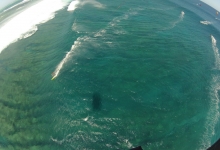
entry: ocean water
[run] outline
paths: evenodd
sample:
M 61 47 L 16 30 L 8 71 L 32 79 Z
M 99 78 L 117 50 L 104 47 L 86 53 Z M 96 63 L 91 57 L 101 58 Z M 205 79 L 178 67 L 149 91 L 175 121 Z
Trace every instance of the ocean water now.
M 140 0 L 120 1 L 96 0 L 84 1 L 67 1 L 55 0 L 49 10 L 42 8 L 42 1 L 36 1 L 42 11 L 48 12 L 46 16 L 36 18 L 32 16 L 33 21 L 21 22 L 13 23 L 13 17 L 9 19 L 7 17 L 17 13 L 17 7 L 9 9 L 10 14 L 1 13 L 0 35 L 0 41 L 5 41 L 0 46 L 0 149 L 5 150 L 97 150 L 126 150 L 141 145 L 144 150 L 205 150 L 220 137 L 219 126 L 219 106 L 220 72 L 219 44 L 220 38 L 217 26 L 219 22 L 218 17 L 207 12 L 193 2 L 189 1 Z M 28 4 L 29 12 L 33 12 L 38 7 L 32 7 L 29 1 L 22 4 L 21 9 Z M 49 7 L 50 0 L 45 0 L 45 6 Z M 200 23 L 200 21 L 210 21 L 208 25 Z M 10 29 L 7 23 L 8 21 L 12 32 L 1 28 Z M 29 17 L 26 12 L 21 15 Z M 33 6 L 37 5 L 33 1 Z M 18 26 L 21 30 L 17 31 Z

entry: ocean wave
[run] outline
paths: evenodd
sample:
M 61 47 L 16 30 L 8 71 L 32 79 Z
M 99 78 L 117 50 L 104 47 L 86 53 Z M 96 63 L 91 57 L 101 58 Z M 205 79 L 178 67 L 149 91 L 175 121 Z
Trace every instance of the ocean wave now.
M 208 25 L 212 23 L 208 21 L 200 21 L 201 24 Z
M 26 9 L 12 18 L 0 27 L 0 39 L 2 39 L 0 45 L 0 52 L 12 43 L 17 41 L 17 40 L 29 37 L 32 35 L 33 27 L 39 24 L 47 22 L 49 20 L 54 18 L 55 14 L 55 12 L 61 9 L 65 6 L 67 5 L 67 3 L 62 1 L 63 0 L 43 0 L 45 1 L 40 1 L 34 5 L 33 5 Z M 27 34 L 26 35 L 26 36 L 23 35 Z
M 122 20 L 126 20 L 131 16 L 137 15 L 138 14 L 137 10 L 138 11 L 137 9 L 132 9 L 130 10 L 123 15 L 118 17 L 113 18 L 113 20 L 112 21 L 108 23 L 107 27 L 98 31 L 98 32 L 94 34 L 94 37 L 101 37 L 105 35 L 109 31 L 113 32 L 113 33 L 118 35 L 125 34 L 127 33 L 121 28 L 118 28 L 116 27 Z
M 206 120 L 205 127 L 205 131 L 203 135 L 201 143 L 201 148 L 199 149 L 206 149 L 206 148 L 211 146 L 211 140 L 210 140 L 215 134 L 215 127 L 219 120 L 219 102 L 220 102 L 219 98 L 218 91 L 220 91 L 220 76 L 219 76 L 215 74 L 212 77 L 212 79 L 210 85 L 211 85 L 210 90 L 210 97 L 211 101 L 209 105 L 209 111 Z M 213 35 L 211 35 L 212 47 L 214 52 L 215 58 L 215 70 L 220 70 L 219 64 L 220 66 L 220 61 L 218 49 L 216 45 L 217 42 Z
M 174 28 L 179 22 L 180 24 L 181 20 L 182 22 L 185 14 L 182 10 L 179 16 L 179 19 L 173 23 L 173 27 L 171 28 Z
M 64 64 L 68 61 L 68 57 L 69 59 L 71 54 L 75 49 L 75 48 L 81 45 L 81 43 L 87 41 L 87 42 L 92 40 L 94 43 L 94 39 L 92 38 L 96 38 L 104 36 L 107 32 L 107 30 L 111 30 L 112 32 L 112 24 L 117 25 L 121 20 L 125 20 L 129 18 L 130 16 L 138 14 L 136 13 L 138 12 L 134 9 L 135 10 L 127 12 L 123 15 L 118 17 L 113 18 L 113 20 L 109 23 L 108 24 L 106 28 L 101 29 L 97 32 L 96 32 L 89 37 L 90 36 L 86 36 L 78 38 L 74 43 L 74 44 L 71 49 L 66 55 L 63 59 L 57 66 L 55 70 L 52 74 L 52 80 L 56 78 L 59 74 L 61 69 L 62 69 Z M 118 34 L 125 34 L 125 32 L 120 30 L 113 30 L 113 33 Z M 75 20 L 72 27 L 72 30 L 75 30 L 76 24 L 76 20 Z M 96 44 L 93 43 L 93 46 L 97 45 Z M 110 44 L 109 42 L 108 44 Z
M 16 4 L 12 6 L 7 9 L 6 9 L 2 12 L 6 12 L 18 6 L 30 1 L 31 0 L 23 0 L 23 1 Z
M 74 11 L 77 7 L 77 6 L 79 3 L 79 1 L 77 0 L 73 1 L 69 4 L 69 5 L 67 9 L 67 11 Z
M 216 45 L 217 42 L 213 35 L 211 35 L 212 44 L 213 52 L 214 50 L 215 60 L 215 65 L 216 69 L 220 70 L 220 60 L 219 55 L 220 57 L 219 52 L 219 50 Z
M 69 5 L 67 9 L 67 11 L 74 11 L 77 7 L 78 6 L 82 6 L 87 4 L 91 4 L 93 6 L 97 8 L 105 8 L 105 6 L 101 3 L 94 0 L 85 0 L 81 1 L 77 0 L 73 0 L 75 1 L 72 1 Z
M 77 38 L 77 39 L 72 46 L 69 52 L 67 52 L 67 53 L 60 63 L 58 64 L 55 70 L 52 74 L 52 79 L 50 80 L 53 80 L 59 75 L 60 71 L 63 67 L 63 66 L 68 60 L 68 59 L 73 51 L 75 50 L 75 48 L 79 46 L 81 42 L 81 39 L 83 41 L 86 39 L 82 38 Z
M 37 32 L 38 28 L 37 26 L 33 26 L 29 31 L 22 35 L 21 35 L 19 39 L 23 39 L 27 38 L 31 36 Z

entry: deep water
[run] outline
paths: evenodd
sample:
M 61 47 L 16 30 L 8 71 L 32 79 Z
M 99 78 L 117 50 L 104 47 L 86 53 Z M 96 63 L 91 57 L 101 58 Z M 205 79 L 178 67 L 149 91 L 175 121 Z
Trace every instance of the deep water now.
M 208 16 L 194 13 L 200 9 L 196 5 L 183 1 L 184 6 L 168 1 L 160 0 L 145 0 L 115 1 L 99 0 L 103 7 L 98 7 L 94 4 L 79 5 L 75 11 L 69 12 L 65 8 L 56 12 L 56 17 L 45 23 L 38 25 L 38 31 L 31 36 L 11 44 L 0 53 L 0 149 L 5 150 L 71 150 L 88 150 L 127 149 L 141 145 L 144 150 L 198 150 L 206 149 L 219 138 L 219 94 L 220 77 L 219 73 L 220 65 L 218 49 L 220 40 L 219 31 L 212 25 L 204 25 L 199 22 Z M 69 52 L 56 79 L 51 80 L 59 65 Z M 210 34 L 215 37 L 218 45 L 213 45 Z

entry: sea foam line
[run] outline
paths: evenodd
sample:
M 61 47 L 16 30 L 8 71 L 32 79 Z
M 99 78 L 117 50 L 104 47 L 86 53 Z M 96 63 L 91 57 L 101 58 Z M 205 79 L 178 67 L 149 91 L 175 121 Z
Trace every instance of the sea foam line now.
M 24 10 L 20 13 L 15 16 L 3 25 L 0 28 L 0 52 L 13 42 L 15 42 L 20 39 L 29 37 L 29 36 L 33 35 L 36 31 L 36 25 L 47 22 L 49 20 L 53 18 L 55 14 L 54 13 L 59 10 L 63 8 L 68 3 L 61 1 L 63 0 L 43 0 L 28 8 Z M 26 32 L 28 34 L 25 36 Z
M 215 134 L 215 128 L 219 120 L 219 103 L 218 92 L 220 89 L 220 77 L 214 75 L 212 78 L 210 92 L 210 97 L 211 101 L 209 105 L 209 109 L 206 120 L 205 127 L 205 133 L 203 135 L 200 150 L 202 150 L 206 149 L 211 146 L 211 140 L 212 138 Z
M 83 36 L 85 37 L 79 38 L 77 39 L 72 46 L 71 50 L 68 52 L 67 53 L 65 57 L 63 59 L 57 66 L 55 70 L 52 74 L 52 79 L 50 80 L 53 80 L 59 75 L 60 71 L 63 67 L 63 65 L 67 62 L 69 57 L 70 57 L 71 54 L 77 46 L 79 46 L 81 42 L 79 41 L 85 41 L 89 38 L 87 36 Z M 79 1 L 79 0 L 76 0 L 72 1 L 69 5 L 67 9 L 67 11 L 74 11 L 78 6 L 79 5 L 91 4 L 96 7 L 103 8 L 104 6 L 100 3 L 94 0 L 86 0 L 82 2 Z
M 215 127 L 219 120 L 219 103 L 218 92 L 220 89 L 220 76 L 216 75 L 213 75 L 211 83 L 210 93 L 210 97 L 211 101 L 209 105 L 209 109 L 206 120 L 205 127 L 205 132 L 202 138 L 201 146 L 200 148 L 201 150 L 206 149 L 211 146 L 211 140 L 212 138 L 215 134 Z M 215 58 L 215 69 L 218 70 L 220 69 L 219 67 L 219 63 L 220 61 L 218 49 L 216 45 L 217 42 L 215 38 L 211 34 L 212 47 L 214 52 Z
M 215 65 L 216 69 L 220 70 L 220 61 L 219 54 L 219 50 L 216 45 L 217 42 L 213 35 L 211 35 L 212 44 L 213 52 L 214 50 L 215 60 Z
M 63 65 L 69 60 L 67 59 L 71 57 L 71 54 L 75 49 L 81 45 L 81 42 L 89 41 L 90 40 L 94 37 L 96 38 L 98 37 L 102 37 L 106 32 L 106 28 L 110 28 L 115 25 L 122 20 L 128 19 L 128 17 L 132 15 L 136 15 L 137 13 L 136 11 L 133 11 L 126 13 L 122 16 L 118 17 L 115 17 L 108 25 L 105 29 L 101 29 L 97 32 L 93 34 L 94 35 L 90 37 L 86 36 L 77 38 L 77 39 L 72 46 L 71 50 L 69 51 L 63 59 L 57 66 L 55 70 L 52 74 L 52 79 L 50 80 L 53 80 L 59 75 L 60 71 L 63 67 Z M 73 3 L 76 4 L 77 6 L 77 3 Z M 75 25 L 75 20 L 74 23 Z
M 179 19 L 175 22 L 173 23 L 173 27 L 172 28 L 176 26 L 176 24 L 177 24 L 183 20 L 185 14 L 182 10 L 179 16 Z
M 50 80 L 53 80 L 59 75 L 60 71 L 63 67 L 63 65 L 67 62 L 69 57 L 70 57 L 70 54 L 74 51 L 76 47 L 80 45 L 80 40 L 83 38 L 79 38 L 74 42 L 74 46 L 73 44 L 69 52 L 67 52 L 67 53 L 60 63 L 58 64 L 55 70 L 52 74 L 52 79 Z
M 67 11 L 74 11 L 78 6 L 82 6 L 88 4 L 90 4 L 95 7 L 100 8 L 105 8 L 105 6 L 101 3 L 94 0 L 85 0 L 83 1 L 76 0 L 72 1 L 69 5 L 67 9 Z
M 162 29 L 163 30 L 169 30 L 175 27 L 179 22 L 183 21 L 183 19 L 185 14 L 182 10 L 179 16 L 179 19 L 177 21 L 173 22 L 172 21 L 172 25 L 173 26 Z

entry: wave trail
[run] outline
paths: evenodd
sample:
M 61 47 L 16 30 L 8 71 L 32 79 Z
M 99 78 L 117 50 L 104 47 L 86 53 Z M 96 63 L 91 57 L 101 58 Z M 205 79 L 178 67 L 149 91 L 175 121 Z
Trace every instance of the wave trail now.
M 173 28 L 179 23 L 182 21 L 183 21 L 183 19 L 185 14 L 182 10 L 177 21 L 170 23 L 173 24 L 169 27 L 167 27 L 161 30 L 169 30 Z
M 175 25 L 177 24 L 183 20 L 185 14 L 182 10 L 179 16 L 179 19 L 175 22 L 173 23 L 173 27 L 177 26 Z
M 220 90 L 220 76 L 213 73 L 212 78 L 210 85 L 210 98 L 211 100 L 209 105 L 209 109 L 206 120 L 205 127 L 205 131 L 203 135 L 201 143 L 201 148 L 199 149 L 206 149 L 206 148 L 211 146 L 211 140 L 215 134 L 215 128 L 219 120 L 219 115 L 220 117 L 219 110 L 219 94 L 218 94 Z M 215 70 L 219 70 L 220 69 L 219 64 L 220 61 L 218 49 L 216 45 L 217 42 L 213 35 L 211 35 L 212 47 L 214 52 L 215 58 Z
M 81 42 L 84 42 L 94 40 L 93 38 L 97 39 L 97 37 L 101 37 L 105 35 L 104 34 L 108 31 L 105 30 L 110 29 L 112 32 L 112 27 L 116 26 L 118 22 L 122 21 L 120 20 L 124 20 L 128 19 L 128 17 L 132 15 L 136 15 L 137 13 L 135 9 L 133 11 L 129 10 L 129 12 L 128 12 L 123 15 L 119 17 L 115 17 L 111 22 L 110 21 L 107 27 L 103 29 L 101 29 L 95 33 L 94 33 L 90 36 L 86 36 L 77 38 L 77 39 L 72 46 L 71 50 L 69 51 L 63 59 L 57 66 L 55 70 L 52 74 L 52 79 L 50 80 L 53 80 L 59 75 L 60 71 L 63 67 L 63 65 L 69 60 L 67 59 L 71 57 L 71 54 L 75 49 L 81 45 Z M 75 26 L 75 20 L 73 26 Z M 74 27 L 72 27 L 73 29 L 74 31 Z M 118 33 L 118 34 L 122 34 L 120 33 L 122 32 Z
M 211 84 L 210 91 L 210 98 L 211 100 L 209 105 L 209 109 L 206 120 L 205 127 L 205 132 L 202 138 L 201 144 L 201 148 L 199 149 L 206 149 L 206 148 L 211 146 L 211 140 L 216 133 L 215 132 L 215 128 L 219 120 L 219 101 L 219 96 L 218 92 L 220 91 L 220 76 L 213 75 L 212 80 L 210 84 Z
M 213 35 L 211 35 L 212 44 L 213 52 L 214 50 L 215 60 L 215 65 L 216 69 L 220 70 L 220 64 L 219 51 L 216 45 L 217 42 Z
M 26 38 L 32 35 L 36 32 L 36 28 L 35 26 L 39 24 L 44 23 L 49 20 L 53 18 L 55 15 L 54 13 L 62 8 L 67 4 L 61 0 L 42 0 L 44 1 L 40 1 L 37 3 L 24 10 L 12 18 L 3 25 L 0 28 L 0 41 L 1 39 L 0 46 L 0 52 L 13 42 L 15 42 L 20 39 L 25 38 Z M 27 34 L 26 35 L 26 36 L 23 35 Z
M 78 38 L 74 43 L 74 46 L 73 44 L 69 52 L 67 52 L 67 53 L 63 59 L 57 66 L 55 70 L 52 74 L 52 79 L 50 80 L 53 80 L 59 75 L 60 71 L 61 70 L 63 66 L 67 61 L 70 56 L 70 55 L 80 43 L 79 40 L 82 38 Z
M 212 23 L 208 21 L 200 21 L 201 24 L 208 25 Z
M 19 39 L 23 39 L 27 38 L 31 36 L 37 32 L 38 28 L 37 26 L 33 26 L 28 32 L 22 35 L 21 35 Z
M 185 14 L 183 11 L 181 11 L 180 18 L 183 19 Z

